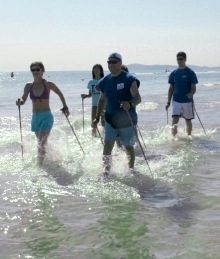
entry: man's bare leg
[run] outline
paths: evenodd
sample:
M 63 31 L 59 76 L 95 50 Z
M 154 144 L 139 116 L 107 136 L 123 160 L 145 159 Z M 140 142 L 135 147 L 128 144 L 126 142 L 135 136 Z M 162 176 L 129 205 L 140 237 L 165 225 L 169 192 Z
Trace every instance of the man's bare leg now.
M 114 145 L 115 141 L 113 141 L 105 140 L 104 142 L 103 157 L 103 161 L 104 173 L 108 173 L 110 171 L 112 158 L 111 159 L 111 155 Z
M 175 137 L 178 132 L 177 130 L 177 126 L 174 125 L 178 124 L 179 120 L 179 116 L 173 116 L 172 121 L 172 127 L 171 132 L 174 137 Z
M 192 129 L 192 124 L 191 120 L 189 120 L 185 119 L 186 125 L 186 131 L 188 135 L 191 135 Z
M 134 147 L 132 146 L 128 146 L 130 147 L 125 147 L 125 150 L 128 158 L 128 162 L 129 168 L 134 168 L 135 158 Z

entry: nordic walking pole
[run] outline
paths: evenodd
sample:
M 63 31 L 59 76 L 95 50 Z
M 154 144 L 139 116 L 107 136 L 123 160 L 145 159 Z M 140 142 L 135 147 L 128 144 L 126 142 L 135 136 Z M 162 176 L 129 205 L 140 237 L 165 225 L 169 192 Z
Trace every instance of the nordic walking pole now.
M 103 140 L 99 131 L 98 126 L 96 127 L 98 128 L 96 128 L 99 136 L 101 140 L 102 145 L 104 146 Z
M 144 142 L 142 134 L 137 124 L 136 128 L 137 128 L 140 135 L 143 143 L 146 149 L 147 149 L 145 142 Z
M 167 126 L 169 124 L 168 121 L 168 108 L 167 111 Z
M 131 123 L 131 125 L 133 128 L 137 139 L 140 147 L 142 151 L 144 157 L 147 164 L 147 165 L 152 177 L 153 177 L 153 175 L 148 162 L 144 152 L 141 144 L 136 131 L 135 128 L 134 124 L 133 123 L 130 115 L 128 111 L 129 110 L 126 110 Z
M 83 122 L 83 134 L 84 132 L 84 99 L 82 97 L 82 108 Z
M 74 130 L 67 116 L 64 112 L 64 109 L 61 109 L 61 110 L 64 114 L 72 130 L 73 134 L 74 134 L 77 141 L 83 153 L 84 155 L 85 153 L 80 143 Z
M 19 113 L 19 118 L 20 126 L 20 130 L 21 144 L 22 159 L 23 161 L 23 146 L 22 131 L 21 116 L 20 108 L 20 104 L 18 107 Z M 20 99 L 17 100 L 20 102 Z
M 207 134 L 204 128 L 199 116 L 196 110 L 194 102 L 193 103 L 193 107 L 199 120 L 202 127 L 206 135 L 207 135 Z

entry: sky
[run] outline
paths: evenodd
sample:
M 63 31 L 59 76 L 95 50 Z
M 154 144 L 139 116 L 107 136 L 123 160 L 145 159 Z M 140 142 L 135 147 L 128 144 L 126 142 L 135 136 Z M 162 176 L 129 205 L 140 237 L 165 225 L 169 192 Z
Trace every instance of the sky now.
M 150 65 L 159 64 L 176 65 L 176 52 L 183 51 L 187 53 L 187 63 L 193 65 L 220 66 L 220 0 L 167 0 L 70 0 L 0 0 L 0 71 L 28 71 L 30 64 L 34 61 L 42 61 L 47 71 L 82 70 L 91 70 L 94 64 L 99 63 L 107 70 L 107 56 L 114 51 L 122 55 L 123 61 L 125 65 L 136 63 Z

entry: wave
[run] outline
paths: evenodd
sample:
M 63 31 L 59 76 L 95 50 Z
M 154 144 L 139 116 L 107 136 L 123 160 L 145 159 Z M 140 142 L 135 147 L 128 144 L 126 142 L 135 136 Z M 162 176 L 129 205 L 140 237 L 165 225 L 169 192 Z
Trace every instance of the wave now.
M 136 107 L 137 111 L 138 112 L 142 110 L 154 110 L 159 106 L 158 103 L 154 102 L 144 102 L 146 103 L 142 103 L 140 104 Z
M 133 73 L 136 75 L 152 75 L 156 73 L 150 72 L 146 73 L 148 72 L 139 72 L 137 73 Z
M 219 107 L 220 103 L 220 102 L 214 102 L 210 103 L 206 103 L 205 106 L 206 107 L 210 108 Z
M 201 86 L 210 87 L 216 86 L 220 86 L 220 82 L 209 82 L 211 83 L 207 83 L 201 84 Z
M 196 74 L 219 74 L 220 72 L 220 71 L 215 70 L 211 70 L 209 71 L 195 71 Z

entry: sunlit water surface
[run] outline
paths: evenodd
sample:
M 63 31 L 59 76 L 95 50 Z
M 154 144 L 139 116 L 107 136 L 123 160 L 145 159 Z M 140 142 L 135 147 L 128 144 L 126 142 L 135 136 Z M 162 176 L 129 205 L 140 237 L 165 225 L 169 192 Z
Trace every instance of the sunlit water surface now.
M 216 71 L 197 71 L 199 83 L 195 99 L 196 110 L 204 127 L 204 131 L 197 117 L 193 122 L 194 127 L 192 139 L 186 136 L 184 121 L 179 122 L 179 137 L 174 140 L 170 133 L 171 118 L 169 110 L 167 126 L 167 115 L 164 108 L 167 94 L 167 74 L 162 71 L 153 71 L 149 73 L 137 70 L 136 75 L 141 81 L 140 92 L 142 96 L 142 102 L 137 108 L 139 119 L 140 140 L 148 162 L 148 166 L 138 144 L 135 144 L 136 158 L 136 167 L 141 173 L 134 177 L 128 175 L 126 155 L 115 146 L 113 153 L 113 166 L 111 180 L 103 181 L 100 177 L 102 170 L 102 144 L 100 138 L 91 138 L 90 119 L 91 99 L 86 99 L 84 103 L 85 129 L 83 133 L 81 93 L 87 93 L 86 85 L 91 76 L 89 72 L 84 72 L 46 72 L 45 78 L 57 84 L 64 94 L 71 112 L 70 121 L 86 155 L 84 155 L 66 119 L 60 112 L 61 104 L 59 99 L 55 94 L 51 93 L 51 109 L 54 115 L 55 121 L 48 143 L 45 165 L 40 169 L 36 164 L 37 146 L 34 134 L 30 132 L 31 104 L 30 100 L 21 108 L 24 160 L 22 160 L 21 145 L 21 136 L 17 106 L 14 101 L 21 96 L 25 83 L 32 80 L 28 72 L 15 72 L 15 77 L 11 80 L 9 72 L 0 74 L 1 107 L 0 124 L 0 191 L 1 195 L 0 206 L 0 250 L 2 259 L 34 258 L 121 259 L 162 259 L 166 258 L 187 259 L 197 258 L 202 259 L 220 258 L 220 185 L 219 164 L 220 154 L 219 99 L 220 73 Z M 102 135 L 102 127 L 98 128 Z

